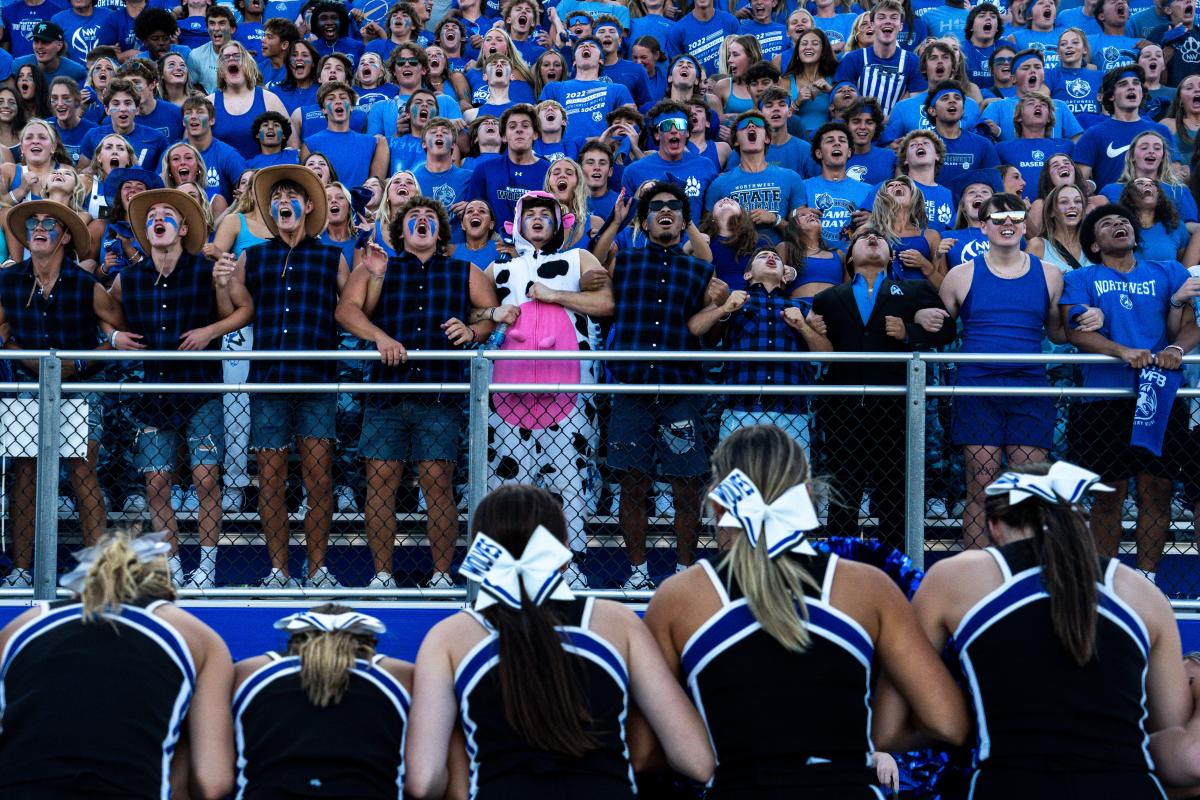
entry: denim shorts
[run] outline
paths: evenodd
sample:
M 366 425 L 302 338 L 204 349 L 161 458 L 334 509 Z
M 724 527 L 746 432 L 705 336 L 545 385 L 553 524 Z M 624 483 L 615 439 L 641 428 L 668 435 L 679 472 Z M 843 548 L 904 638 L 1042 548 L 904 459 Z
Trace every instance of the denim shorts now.
M 191 468 L 203 466 L 215 466 L 221 463 L 223 455 L 224 434 L 223 405 L 220 397 L 213 397 L 201 404 L 187 420 L 186 429 L 141 425 L 138 430 L 135 463 L 137 469 L 143 473 L 156 472 L 174 472 L 177 464 L 177 456 L 181 440 L 186 438 Z
M 384 405 L 370 404 L 365 411 L 359 445 L 359 455 L 365 459 L 407 462 L 438 461 L 456 461 L 459 451 L 463 411 L 460 403 L 423 400 L 399 399 Z
M 251 432 L 250 447 L 256 450 L 277 450 L 289 448 L 295 439 L 334 439 L 336 435 L 336 415 L 337 399 L 335 394 L 274 394 L 252 393 L 250 399 Z
M 812 413 L 793 413 L 769 411 L 750 411 L 734 409 L 727 409 L 722 413 L 720 439 L 723 440 L 740 428 L 756 425 L 773 425 L 782 429 L 801 445 L 807 458 L 810 452 Z
M 82 400 L 88 403 L 87 426 L 87 440 L 97 442 L 101 441 L 103 430 L 103 401 L 101 393 L 89 392 L 85 393 L 65 392 L 61 394 L 63 400 Z M 34 391 L 18 392 L 18 399 L 29 400 L 38 400 L 38 393 Z M 63 430 L 64 440 L 70 432 Z
M 688 396 L 655 396 L 615 395 L 612 400 L 608 437 L 607 465 L 615 471 L 634 471 L 653 474 L 657 462 L 658 474 L 667 477 L 692 477 L 706 474 L 709 468 L 698 411 L 692 398 Z

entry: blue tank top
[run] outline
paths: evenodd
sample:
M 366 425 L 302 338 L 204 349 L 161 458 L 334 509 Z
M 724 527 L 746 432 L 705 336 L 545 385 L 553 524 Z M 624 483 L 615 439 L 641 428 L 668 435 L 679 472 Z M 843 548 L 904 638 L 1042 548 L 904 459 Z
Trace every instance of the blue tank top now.
M 12 181 L 10 185 L 10 192 L 16 189 L 22 185 L 23 179 L 22 165 L 16 162 Z M 32 192 L 24 199 L 31 200 L 37 200 L 43 197 L 39 194 Z
M 373 241 L 381 247 L 389 256 L 393 256 L 398 255 L 396 251 L 388 245 L 384 237 L 384 234 L 381 222 L 376 219 L 375 226 L 375 233 Z
M 254 98 L 251 107 L 246 113 L 239 115 L 230 114 L 225 108 L 223 92 L 218 91 L 214 96 L 216 115 L 213 131 L 214 136 L 237 150 L 243 159 L 249 159 L 259 154 L 259 146 L 253 135 L 251 124 L 256 117 L 266 111 L 263 87 L 255 87 Z
M 723 114 L 738 114 L 754 109 L 754 103 L 752 99 L 748 97 L 744 98 L 737 96 L 733 85 L 731 83 L 730 93 L 725 103 Z
M 731 291 L 735 291 L 745 289 L 746 283 L 744 276 L 749 263 L 749 255 L 739 256 L 728 244 L 726 239 L 719 235 L 712 237 L 709 244 L 712 254 L 712 263 L 714 267 L 716 277 L 728 284 Z
M 232 246 L 234 255 L 239 256 L 249 247 L 259 244 L 264 243 L 267 239 L 259 237 L 251 231 L 248 225 L 244 214 L 238 214 L 240 224 L 240 228 L 237 236 Z
M 913 236 L 900 236 L 898 242 L 893 244 L 893 249 L 896 254 L 890 268 L 890 277 L 894 280 L 926 280 L 925 274 L 918 268 L 910 268 L 905 266 L 899 257 L 900 253 L 907 250 L 915 250 L 929 260 L 931 252 L 928 241 L 923 234 Z
M 1044 322 L 1049 302 L 1049 296 L 1041 261 L 1035 256 L 1029 254 L 1030 267 L 1022 277 L 1009 279 L 998 277 L 988 268 L 984 255 L 973 259 L 972 282 L 960 310 L 959 318 L 963 326 L 961 353 L 1006 353 L 1041 354 L 1045 329 Z M 994 364 L 961 364 L 958 369 L 960 384 L 988 385 L 998 378 L 1017 378 L 1036 381 L 1033 385 L 1045 385 L 1045 366 L 1037 364 Z
M 794 283 L 798 285 L 817 282 L 837 285 L 845 281 L 843 266 L 840 257 L 835 254 L 827 257 L 807 256 Z
M 704 151 L 697 151 L 700 156 L 707 158 L 711 161 L 717 172 L 720 173 L 723 169 L 717 147 L 714 142 L 706 140 Z

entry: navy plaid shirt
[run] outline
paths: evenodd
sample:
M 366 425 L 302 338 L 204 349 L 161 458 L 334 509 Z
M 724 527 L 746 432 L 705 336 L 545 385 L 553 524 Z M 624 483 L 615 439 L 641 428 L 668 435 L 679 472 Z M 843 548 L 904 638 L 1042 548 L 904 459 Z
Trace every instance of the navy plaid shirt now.
M 677 247 L 663 248 L 649 241 L 643 248 L 618 253 L 613 273 L 613 288 L 615 315 L 608 339 L 607 349 L 643 351 L 658 353 L 699 349 L 699 341 L 687 329 L 687 320 L 707 305 L 706 290 L 714 269 L 711 265 L 686 255 Z M 703 375 L 701 363 L 684 361 L 638 362 L 608 361 L 609 373 L 614 381 L 622 383 L 700 383 Z
M 782 318 L 783 309 L 798 307 L 806 316 L 812 304 L 805 300 L 790 298 L 784 288 L 768 292 L 760 282 L 745 288 L 749 298 L 740 310 L 732 314 L 726 324 L 724 339 L 726 350 L 733 352 L 806 353 L 808 348 L 801 334 L 789 326 Z M 725 366 L 725 382 L 729 385 L 797 386 L 813 383 L 814 371 L 811 364 L 799 360 L 795 361 L 745 362 L 728 361 Z M 761 396 L 735 395 L 728 398 L 728 406 L 739 410 L 799 413 L 807 410 L 807 396 Z
M 440 326 L 451 317 L 466 322 L 472 309 L 470 298 L 470 276 L 475 267 L 468 262 L 436 254 L 424 263 L 409 253 L 404 252 L 389 258 L 387 271 L 372 321 L 388 335 L 400 342 L 408 350 L 440 350 L 453 349 Z M 450 383 L 466 381 L 467 361 L 418 361 L 407 362 L 396 367 L 386 367 L 380 362 L 371 363 L 370 378 L 371 382 L 404 383 Z M 382 401 L 383 395 L 372 395 L 372 400 Z
M 37 285 L 31 261 L 27 260 L 0 271 L 0 305 L 10 326 L 10 338 L 25 349 L 59 349 L 94 350 L 100 342 L 99 321 L 94 309 L 94 294 L 97 283 L 94 277 L 68 258 L 63 259 L 59 277 L 48 295 L 43 296 Z
M 321 243 L 314 237 L 308 237 L 291 249 L 279 238 L 245 249 L 245 283 L 255 306 L 254 337 L 255 350 L 270 351 L 301 350 L 335 350 L 338 346 L 338 330 L 334 315 L 338 299 L 337 281 L 341 250 Z M 331 382 L 336 378 L 336 361 L 291 361 L 269 362 L 251 361 L 249 378 L 250 382 L 286 383 Z

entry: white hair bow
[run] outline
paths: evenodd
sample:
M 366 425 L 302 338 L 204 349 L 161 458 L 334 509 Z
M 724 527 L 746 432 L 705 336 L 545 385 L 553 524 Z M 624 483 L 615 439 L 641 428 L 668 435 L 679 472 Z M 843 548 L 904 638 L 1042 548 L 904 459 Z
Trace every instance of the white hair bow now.
M 82 593 L 87 575 L 108 543 L 103 543 L 78 550 L 72 555 L 78 562 L 74 569 L 60 577 L 59 585 L 78 595 Z M 166 539 L 170 533 L 166 529 L 144 534 L 130 540 L 129 544 L 140 563 L 147 563 L 159 557 L 168 555 L 172 547 Z
M 1051 503 L 1062 501 L 1072 505 L 1078 503 L 1089 491 L 1114 491 L 1110 486 L 1099 483 L 1100 475 L 1064 461 L 1059 461 L 1051 466 L 1047 474 L 1040 475 L 1012 472 L 1003 473 L 984 490 L 990 496 L 1008 493 L 1010 504 L 1016 504 L 1032 497 L 1038 497 Z
M 357 635 L 380 635 L 386 633 L 386 627 L 378 618 L 353 611 L 331 614 L 312 611 L 306 611 L 287 616 L 275 622 L 274 628 L 293 634 L 309 631 L 329 632 L 342 631 Z
M 792 487 L 768 505 L 754 482 L 741 469 L 734 469 L 707 496 L 727 510 L 718 522 L 718 527 L 742 527 L 753 547 L 757 548 L 765 541 L 768 557 L 772 559 L 785 552 L 795 552 L 806 555 L 816 555 L 816 551 L 806 539 L 806 532 L 818 528 L 820 524 L 810 498 L 807 485 L 802 483 Z
M 539 525 L 529 539 L 520 558 L 514 558 L 509 551 L 485 533 L 478 532 L 459 570 L 460 574 L 480 585 L 480 592 L 474 606 L 480 611 L 498 602 L 517 610 L 521 609 L 521 587 L 534 604 L 541 605 L 546 599 L 571 600 L 575 596 L 565 583 L 561 568 L 572 559 L 572 552 L 543 526 Z

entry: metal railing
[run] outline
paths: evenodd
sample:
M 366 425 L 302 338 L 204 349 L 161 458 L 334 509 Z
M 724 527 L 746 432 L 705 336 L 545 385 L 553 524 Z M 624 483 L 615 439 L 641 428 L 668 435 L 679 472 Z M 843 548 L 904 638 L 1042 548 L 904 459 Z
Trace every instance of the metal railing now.
M 55 597 L 59 538 L 57 504 L 59 480 L 60 417 L 64 396 L 85 393 L 118 394 L 274 393 L 305 394 L 332 393 L 376 394 L 443 393 L 467 395 L 467 520 L 488 488 L 488 431 L 491 396 L 496 393 L 586 393 L 604 395 L 844 396 L 905 398 L 905 551 L 917 566 L 924 566 L 926 549 L 925 478 L 926 458 L 925 443 L 928 399 L 962 396 L 1039 396 L 1065 399 L 1133 397 L 1134 389 L 1087 389 L 1075 387 L 965 387 L 928 385 L 929 365 L 995 362 L 1052 365 L 1116 364 L 1119 359 L 1088 354 L 1000 355 L 940 353 L 805 353 L 802 361 L 820 364 L 847 362 L 906 365 L 906 383 L 895 385 L 734 386 L 722 384 L 496 383 L 491 379 L 494 361 L 525 359 L 595 361 L 689 361 L 711 363 L 738 361 L 795 361 L 790 354 L 699 352 L 655 353 L 635 352 L 409 351 L 411 361 L 466 360 L 469 382 L 392 384 L 378 383 L 267 384 L 263 383 L 160 384 L 125 381 L 62 381 L 63 361 L 245 360 L 258 361 L 379 361 L 376 351 L 140 351 L 135 356 L 117 351 L 4 351 L 0 355 L 4 360 L 37 360 L 40 369 L 37 382 L 0 382 L 0 393 L 37 392 L 38 402 L 34 597 L 44 599 Z M 181 592 L 185 595 L 218 598 L 324 596 L 443 599 L 463 597 L 464 590 L 395 589 L 391 590 L 221 588 Z M 592 589 L 592 594 L 644 600 L 648 593 Z M 1179 397 L 1200 397 L 1200 389 L 1181 389 Z M 18 590 L 0 590 L 0 597 L 29 595 Z M 1188 356 L 1184 364 L 1200 364 L 1200 357 Z M 1188 610 L 1200 610 L 1200 602 L 1186 602 Z

